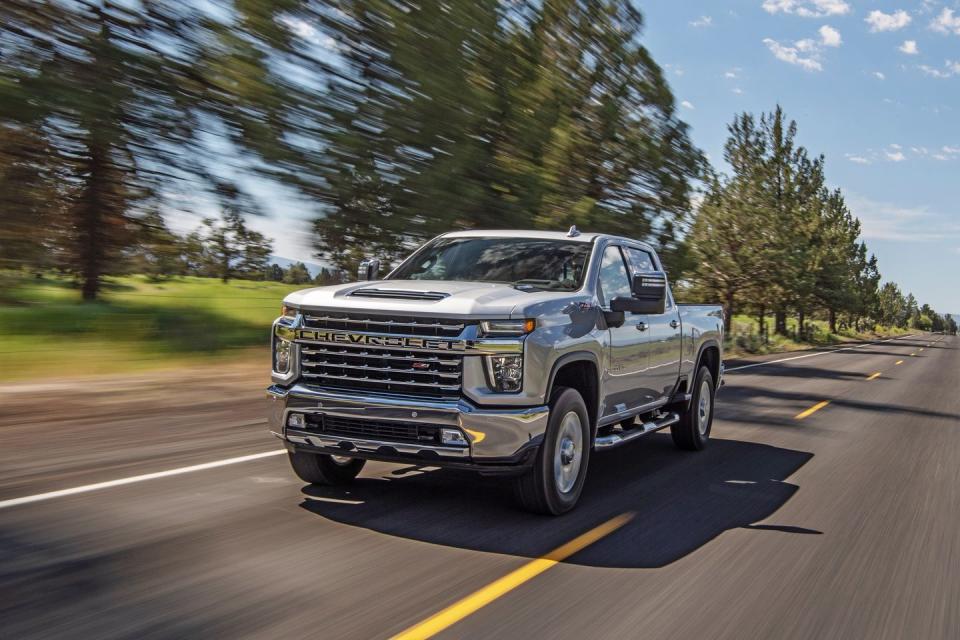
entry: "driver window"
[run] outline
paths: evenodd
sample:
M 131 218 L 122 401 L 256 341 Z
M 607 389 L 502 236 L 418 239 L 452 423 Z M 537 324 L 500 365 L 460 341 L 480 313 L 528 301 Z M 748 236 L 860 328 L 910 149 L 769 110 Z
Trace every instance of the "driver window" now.
M 605 249 L 601 262 L 597 286 L 597 295 L 602 306 L 608 306 L 611 299 L 618 297 L 628 297 L 632 295 L 629 277 L 624 261 L 619 248 L 615 246 L 609 246 Z

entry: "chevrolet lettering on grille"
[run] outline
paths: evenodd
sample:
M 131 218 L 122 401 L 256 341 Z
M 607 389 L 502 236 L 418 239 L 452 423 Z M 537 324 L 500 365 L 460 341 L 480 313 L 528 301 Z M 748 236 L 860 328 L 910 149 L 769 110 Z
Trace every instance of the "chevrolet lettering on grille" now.
M 466 342 L 462 340 L 448 340 L 420 337 L 380 335 L 363 334 L 323 330 L 301 329 L 298 332 L 298 339 L 318 342 L 336 344 L 361 345 L 376 347 L 387 347 L 452 351 L 464 351 L 466 347 Z

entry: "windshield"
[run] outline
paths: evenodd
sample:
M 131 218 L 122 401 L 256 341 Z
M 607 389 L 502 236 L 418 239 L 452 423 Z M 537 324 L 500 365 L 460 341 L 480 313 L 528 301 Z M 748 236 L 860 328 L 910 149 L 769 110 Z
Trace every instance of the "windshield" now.
M 446 280 L 508 283 L 521 288 L 561 290 L 573 291 L 580 287 L 586 263 L 592 247 L 592 243 L 558 240 L 519 238 L 453 238 L 439 240 L 424 247 L 391 275 L 389 279 L 432 280 Z

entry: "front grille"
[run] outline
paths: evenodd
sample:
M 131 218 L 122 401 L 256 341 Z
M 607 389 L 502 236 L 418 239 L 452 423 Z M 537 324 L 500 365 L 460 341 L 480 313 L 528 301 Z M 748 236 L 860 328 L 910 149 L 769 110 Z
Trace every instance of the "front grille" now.
M 301 375 L 306 383 L 328 388 L 393 394 L 406 396 L 445 399 L 458 397 L 461 392 L 463 356 L 455 352 L 417 348 L 303 340 L 300 346 Z M 330 312 L 317 312 L 303 315 L 304 328 L 390 336 L 407 336 L 435 338 L 457 338 L 466 327 L 458 321 L 407 316 L 381 316 L 369 314 Z
M 307 430 L 325 435 L 350 439 L 366 439 L 390 442 L 416 443 L 430 445 L 441 445 L 440 426 L 410 422 L 362 419 L 338 416 L 307 414 Z

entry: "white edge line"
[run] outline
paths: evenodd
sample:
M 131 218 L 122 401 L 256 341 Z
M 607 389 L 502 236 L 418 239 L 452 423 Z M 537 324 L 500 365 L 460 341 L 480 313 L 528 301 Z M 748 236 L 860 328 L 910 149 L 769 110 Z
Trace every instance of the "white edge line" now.
M 94 491 L 161 478 L 189 473 L 251 461 L 286 453 L 286 449 L 280 449 L 260 453 L 225 459 L 189 466 L 108 481 L 87 485 L 0 501 L 0 509 L 11 507 Z
M 737 367 L 724 369 L 724 374 L 735 371 L 789 361 L 831 354 L 835 352 L 852 350 L 905 338 L 912 337 L 913 334 L 909 334 L 875 342 L 867 343 L 849 347 L 845 347 L 785 358 L 744 365 Z

